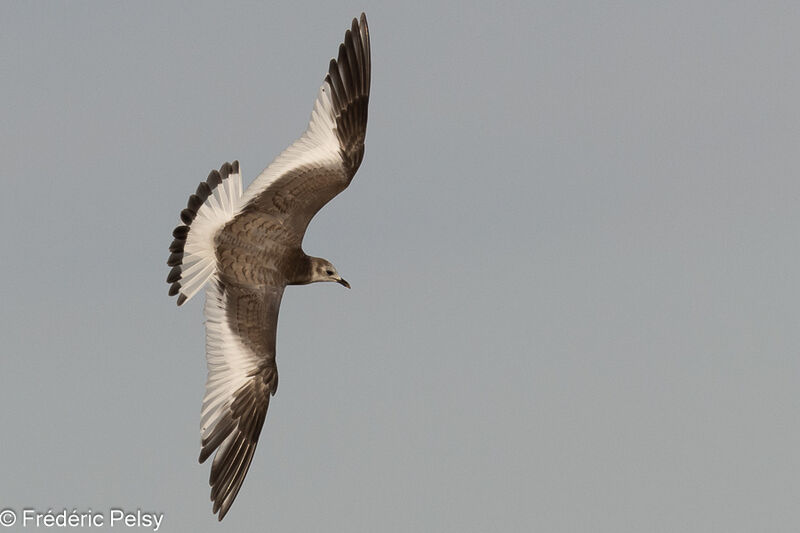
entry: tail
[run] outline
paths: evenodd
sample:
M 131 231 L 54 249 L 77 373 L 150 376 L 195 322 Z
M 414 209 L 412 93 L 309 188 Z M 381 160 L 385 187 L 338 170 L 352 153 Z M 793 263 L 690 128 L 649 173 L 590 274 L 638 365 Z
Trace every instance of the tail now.
M 215 238 L 217 231 L 233 218 L 239 205 L 242 194 L 242 183 L 238 160 L 231 163 L 226 163 L 218 170 L 212 170 L 206 181 L 200 183 L 195 193 L 190 196 L 187 207 L 181 211 L 180 218 L 184 225 L 177 226 L 173 232 L 174 239 L 169 249 L 171 253 L 166 265 L 173 267 L 166 280 L 170 285 L 169 296 L 179 295 L 176 304 L 181 305 L 199 291 L 214 274 L 216 270 Z

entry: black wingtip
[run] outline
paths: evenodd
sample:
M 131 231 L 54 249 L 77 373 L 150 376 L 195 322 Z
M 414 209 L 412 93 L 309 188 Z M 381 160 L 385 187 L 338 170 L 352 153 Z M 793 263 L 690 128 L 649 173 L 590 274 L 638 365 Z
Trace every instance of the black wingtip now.
M 364 36 L 369 37 L 369 33 L 367 20 L 366 15 L 363 11 L 360 17 L 360 26 L 363 32 Z
M 210 456 L 213 452 L 214 450 L 209 448 L 209 447 L 204 446 L 201 450 L 201 452 L 198 460 L 200 464 L 203 464 Z

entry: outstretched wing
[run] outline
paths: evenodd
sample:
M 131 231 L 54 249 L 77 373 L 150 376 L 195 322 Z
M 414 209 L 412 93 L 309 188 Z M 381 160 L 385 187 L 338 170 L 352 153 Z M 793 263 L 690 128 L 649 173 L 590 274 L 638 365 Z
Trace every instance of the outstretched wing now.
M 307 226 L 319 209 L 348 186 L 363 159 L 370 85 L 370 44 L 366 16 L 362 13 L 360 20 L 354 19 L 339 48 L 338 57 L 330 62 L 328 73 L 319 91 L 308 127 L 304 134 L 280 155 L 246 190 L 241 203 L 243 207 L 238 216 L 247 217 L 266 215 L 280 223 L 286 231 L 280 237 L 288 245 L 300 245 Z
M 201 422 L 202 448 L 199 460 L 203 462 L 216 451 L 211 467 L 210 482 L 214 513 L 222 520 L 236 497 L 249 468 L 268 409 L 270 398 L 277 390 L 278 378 L 275 356 L 277 319 L 283 287 L 243 287 L 214 277 L 208 288 L 205 307 L 206 327 L 206 345 L 208 372 Z

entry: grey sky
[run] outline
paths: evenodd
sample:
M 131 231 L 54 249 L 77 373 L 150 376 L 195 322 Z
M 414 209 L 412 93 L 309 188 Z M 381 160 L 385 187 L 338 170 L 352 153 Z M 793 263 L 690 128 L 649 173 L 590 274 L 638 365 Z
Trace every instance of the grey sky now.
M 262 3 L 4 3 L 0 5 L 2 297 L 0 508 L 150 509 L 166 513 L 161 531 L 513 531 L 704 532 L 797 531 L 800 526 L 799 270 L 800 10 L 795 3 L 558 3 L 306 2 Z M 352 17 L 366 10 L 372 37 L 373 82 L 365 160 L 351 187 L 318 214 L 305 239 L 306 252 L 331 259 L 354 290 L 329 285 L 289 288 L 283 300 L 278 338 L 280 381 L 248 479 L 224 523 L 215 523 L 208 499 L 208 465 L 197 464 L 205 363 L 201 296 L 179 310 L 167 295 L 167 250 L 180 208 L 210 169 L 239 158 L 246 184 L 303 131 L 326 67 Z

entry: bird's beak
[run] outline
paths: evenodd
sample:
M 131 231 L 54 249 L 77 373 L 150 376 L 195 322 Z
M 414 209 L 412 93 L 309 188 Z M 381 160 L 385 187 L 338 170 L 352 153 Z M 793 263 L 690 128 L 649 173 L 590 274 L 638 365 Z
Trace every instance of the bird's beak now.
M 345 287 L 349 289 L 351 288 L 349 283 L 345 280 L 341 278 L 340 277 L 337 281 L 336 279 L 337 283 L 338 283 Z

